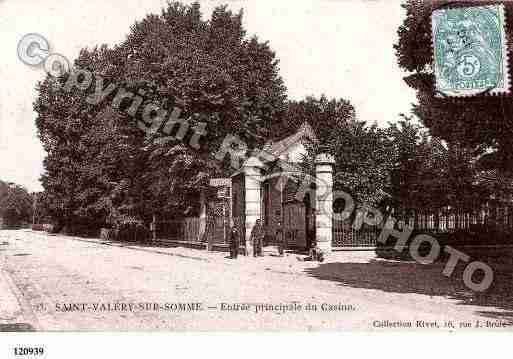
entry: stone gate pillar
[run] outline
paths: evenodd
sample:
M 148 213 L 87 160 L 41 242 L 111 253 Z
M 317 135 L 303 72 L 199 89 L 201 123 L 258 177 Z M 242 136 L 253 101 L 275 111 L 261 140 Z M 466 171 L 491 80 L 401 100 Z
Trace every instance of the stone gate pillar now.
M 327 253 L 331 253 L 332 245 L 333 209 L 333 166 L 335 162 L 334 158 L 331 154 L 323 153 L 316 156 L 315 161 L 316 191 L 315 190 L 316 202 L 316 216 L 315 220 L 316 232 L 316 240 L 319 247 L 320 248 Z
M 263 165 L 259 159 L 252 157 L 243 164 L 245 196 L 245 230 L 246 242 L 248 250 L 248 255 L 252 255 L 253 253 L 252 243 L 250 241 L 250 236 L 257 219 L 262 219 L 262 200 L 261 196 L 262 186 L 262 171 Z

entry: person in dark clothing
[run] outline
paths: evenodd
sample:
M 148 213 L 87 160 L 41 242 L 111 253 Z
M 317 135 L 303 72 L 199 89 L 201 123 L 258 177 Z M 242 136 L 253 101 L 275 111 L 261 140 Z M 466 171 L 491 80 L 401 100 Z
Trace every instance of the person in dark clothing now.
M 306 251 L 309 253 L 314 241 L 315 236 L 313 230 L 309 230 L 306 234 Z
M 265 233 L 260 219 L 257 219 L 255 225 L 252 230 L 251 233 L 251 241 L 253 245 L 253 256 L 255 257 L 259 256 L 263 256 L 262 251 L 263 242 Z
M 281 221 L 279 221 L 277 225 L 276 234 L 276 239 L 278 247 L 278 251 L 280 256 L 283 256 L 284 254 L 285 241 L 282 224 L 281 225 Z
M 237 259 L 239 250 L 240 242 L 240 236 L 239 231 L 236 225 L 234 224 L 231 229 L 230 232 L 230 258 L 235 259 Z

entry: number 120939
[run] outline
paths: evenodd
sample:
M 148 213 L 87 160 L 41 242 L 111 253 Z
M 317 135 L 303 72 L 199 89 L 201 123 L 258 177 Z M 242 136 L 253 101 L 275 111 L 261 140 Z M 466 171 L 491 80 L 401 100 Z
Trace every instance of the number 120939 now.
M 14 350 L 14 355 L 17 356 L 42 356 L 44 353 L 44 348 L 42 347 L 15 347 Z

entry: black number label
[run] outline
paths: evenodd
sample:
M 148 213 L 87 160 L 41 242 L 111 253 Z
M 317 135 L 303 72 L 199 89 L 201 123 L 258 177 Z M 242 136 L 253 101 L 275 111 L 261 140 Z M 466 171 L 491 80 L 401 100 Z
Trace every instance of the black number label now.
M 14 355 L 17 356 L 42 356 L 44 353 L 44 348 L 40 347 L 15 347 L 14 350 Z

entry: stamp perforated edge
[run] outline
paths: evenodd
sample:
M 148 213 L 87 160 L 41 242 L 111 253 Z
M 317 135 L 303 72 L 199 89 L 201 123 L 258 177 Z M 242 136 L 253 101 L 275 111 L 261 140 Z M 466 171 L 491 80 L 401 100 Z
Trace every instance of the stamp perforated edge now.
M 450 9 L 463 8 L 461 7 L 447 7 L 443 9 L 437 9 L 433 10 L 429 19 L 431 23 L 431 33 L 432 39 L 431 43 L 432 51 L 432 63 L 433 73 L 435 77 L 435 81 L 434 85 L 435 91 L 435 97 L 440 98 L 448 97 L 461 98 L 479 96 L 498 96 L 509 95 L 511 85 L 510 81 L 509 66 L 508 38 L 507 35 L 507 24 L 506 19 L 507 15 L 503 4 L 496 4 L 492 5 L 471 5 L 466 7 L 498 7 L 499 15 L 502 22 L 501 33 L 503 59 L 502 64 L 503 79 L 504 81 L 502 87 L 492 89 L 489 91 L 478 90 L 474 91 L 466 90 L 460 91 L 456 90 L 448 92 L 441 90 L 437 87 L 436 76 L 436 57 L 435 34 L 435 30 L 433 20 L 433 15 L 437 12 Z

